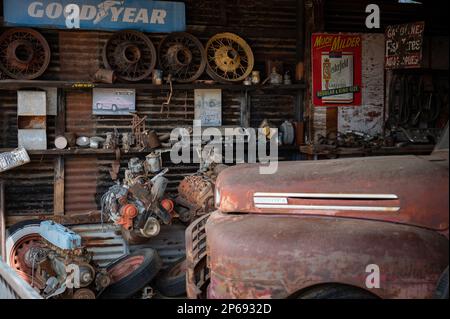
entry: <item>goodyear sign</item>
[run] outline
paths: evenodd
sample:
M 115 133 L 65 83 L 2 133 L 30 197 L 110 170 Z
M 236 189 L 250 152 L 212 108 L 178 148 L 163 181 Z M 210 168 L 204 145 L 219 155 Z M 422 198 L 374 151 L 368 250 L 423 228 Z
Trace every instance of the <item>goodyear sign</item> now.
M 185 3 L 162 1 L 128 0 L 117 1 L 111 0 L 42 0 L 38 1 L 30 0 L 4 0 L 4 16 L 5 24 L 16 26 L 43 27 L 63 29 L 75 28 L 95 30 L 116 30 L 131 29 L 146 32 L 168 32 L 185 31 L 186 27 L 185 10 Z

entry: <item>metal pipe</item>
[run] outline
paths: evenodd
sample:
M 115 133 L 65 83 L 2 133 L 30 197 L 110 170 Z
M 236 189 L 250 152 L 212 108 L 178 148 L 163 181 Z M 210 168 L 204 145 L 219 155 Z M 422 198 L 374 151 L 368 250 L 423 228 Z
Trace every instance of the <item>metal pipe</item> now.
M 6 228 L 5 207 L 4 188 L 4 184 L 1 180 L 0 183 L 0 246 L 1 250 L 0 253 L 4 262 L 6 262 Z

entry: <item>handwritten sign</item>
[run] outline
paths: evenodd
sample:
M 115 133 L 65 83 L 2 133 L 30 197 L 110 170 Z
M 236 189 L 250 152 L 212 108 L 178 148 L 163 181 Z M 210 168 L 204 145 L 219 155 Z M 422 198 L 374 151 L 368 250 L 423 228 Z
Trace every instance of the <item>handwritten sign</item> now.
M 222 90 L 218 89 L 197 89 L 194 94 L 195 98 L 195 119 L 201 121 L 201 125 L 207 127 L 218 126 L 222 126 Z
M 386 54 L 385 69 L 392 69 L 420 68 L 422 63 L 425 22 L 417 22 L 413 23 L 400 25 L 388 26 L 386 30 Z

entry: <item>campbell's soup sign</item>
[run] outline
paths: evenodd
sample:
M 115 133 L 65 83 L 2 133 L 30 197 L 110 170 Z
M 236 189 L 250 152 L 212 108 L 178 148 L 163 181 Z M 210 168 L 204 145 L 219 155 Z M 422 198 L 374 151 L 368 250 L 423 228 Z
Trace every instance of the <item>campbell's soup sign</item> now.
M 170 32 L 185 31 L 186 27 L 185 10 L 185 4 L 179 2 L 132 0 L 119 1 L 85 0 L 58 0 L 37 1 L 29 0 L 4 0 L 4 16 L 5 24 L 16 26 L 43 27 L 63 29 L 70 29 L 74 28 L 98 30 L 117 30 L 130 29 L 148 32 Z

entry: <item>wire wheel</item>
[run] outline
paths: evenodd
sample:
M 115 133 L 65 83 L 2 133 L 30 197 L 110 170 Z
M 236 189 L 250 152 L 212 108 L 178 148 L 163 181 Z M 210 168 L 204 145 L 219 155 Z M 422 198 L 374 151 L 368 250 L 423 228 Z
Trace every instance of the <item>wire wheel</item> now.
M 163 71 L 168 74 L 171 74 L 174 80 L 180 83 L 188 83 L 197 80 L 204 72 L 206 65 L 206 54 L 202 44 L 197 38 L 190 34 L 182 32 L 178 32 L 170 34 L 163 39 L 159 46 L 159 56 L 160 66 Z
M 5 74 L 13 79 L 28 80 L 34 79 L 42 75 L 47 68 L 50 62 L 50 48 L 45 38 L 38 32 L 32 29 L 24 28 L 15 28 L 4 32 L 0 37 L 0 70 Z
M 140 81 L 149 77 L 154 69 L 157 57 L 156 54 L 156 50 L 150 39 L 144 34 L 137 31 L 125 30 L 113 34 L 105 45 L 103 52 L 103 57 L 104 65 L 108 68 L 114 70 L 118 78 L 126 81 L 133 82 Z
M 254 55 L 249 45 L 240 37 L 231 33 L 222 33 L 214 36 L 209 40 L 206 46 L 207 62 L 207 73 L 215 80 L 221 82 L 239 82 L 245 80 L 252 72 L 254 65 Z

